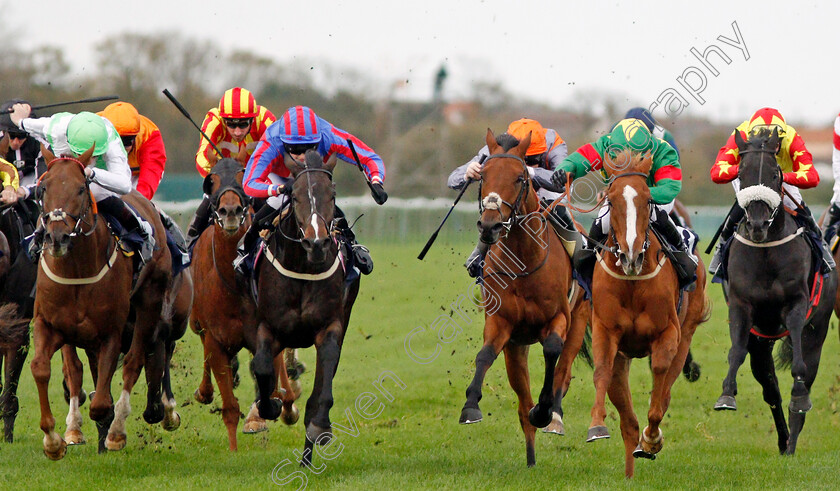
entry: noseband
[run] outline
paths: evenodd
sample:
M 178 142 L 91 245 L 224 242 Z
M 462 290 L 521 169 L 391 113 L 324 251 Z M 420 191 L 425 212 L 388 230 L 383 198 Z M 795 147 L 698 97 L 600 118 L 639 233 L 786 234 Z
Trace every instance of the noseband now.
M 86 175 L 84 180 L 87 199 L 83 211 L 77 215 L 68 213 L 59 207 L 47 212 L 42 212 L 39 218 L 40 225 L 46 229 L 47 223 L 60 221 L 69 227 L 68 218 L 75 220 L 75 224 L 68 236 L 72 238 L 81 235 L 86 237 L 92 235 L 96 228 L 98 217 L 90 190 L 90 185 L 91 181 Z M 53 160 L 48 163 L 48 172 L 43 174 L 38 181 L 44 178 L 55 163 L 59 161 L 71 161 L 77 163 L 81 168 L 84 176 L 84 166 L 78 159 L 67 157 L 61 157 Z M 42 211 L 44 208 L 43 195 L 38 200 Z M 90 229 L 87 233 L 82 231 L 82 224 L 88 225 Z M 92 222 L 88 222 L 86 218 L 92 211 L 93 217 Z
M 503 227 L 508 231 L 523 219 L 527 214 L 518 213 L 519 209 L 526 194 L 530 187 L 530 180 L 528 174 L 527 166 L 524 159 L 516 155 L 506 153 L 489 155 L 485 160 L 485 163 L 491 159 L 498 158 L 510 158 L 519 161 L 523 167 L 523 174 L 519 176 L 516 182 L 521 183 L 519 191 L 516 198 L 512 204 L 502 199 L 498 195 L 494 196 L 489 195 L 479 200 L 479 211 L 481 215 L 486 210 L 494 210 L 498 212 Z M 511 210 L 511 214 L 507 220 L 502 220 L 501 204 L 503 204 Z M 482 196 L 482 192 L 483 176 L 479 181 L 479 196 Z
M 315 197 L 312 193 L 312 188 L 311 181 L 308 181 L 307 192 L 310 203 L 310 207 L 312 214 L 318 218 L 324 225 L 327 230 L 328 235 L 332 235 L 334 228 L 334 223 L 328 223 L 324 217 L 316 211 Z M 292 182 L 292 185 L 304 175 L 314 172 L 322 172 L 328 175 L 331 182 L 333 177 L 332 172 L 321 168 L 305 168 L 297 174 Z M 277 227 L 283 237 L 289 241 L 300 243 L 305 233 L 302 224 L 298 223 L 296 218 L 295 218 L 300 238 L 296 238 L 290 237 L 284 232 L 280 226 Z M 296 215 L 291 212 L 286 218 L 291 215 Z M 335 197 L 333 194 L 333 201 Z

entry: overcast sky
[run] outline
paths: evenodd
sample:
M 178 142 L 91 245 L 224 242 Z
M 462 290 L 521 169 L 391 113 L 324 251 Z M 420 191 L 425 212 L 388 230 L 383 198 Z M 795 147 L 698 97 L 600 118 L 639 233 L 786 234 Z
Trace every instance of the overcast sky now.
M 61 45 L 77 73 L 90 73 L 94 44 L 111 35 L 127 31 L 149 33 L 177 30 L 187 36 L 211 40 L 226 49 L 240 48 L 283 61 L 310 65 L 317 73 L 326 63 L 350 67 L 371 77 L 381 95 L 400 80 L 409 82 L 391 92 L 397 98 L 430 98 L 435 71 L 445 62 L 449 74 L 445 95 L 450 101 L 467 94 L 475 80 L 500 81 L 509 92 L 556 106 L 587 103 L 592 92 L 611 93 L 627 104 L 649 106 L 671 88 L 672 109 L 687 101 L 682 113 L 735 122 L 745 119 L 758 107 L 777 107 L 793 125 L 830 125 L 840 110 L 840 12 L 839 2 L 725 1 L 682 2 L 676 1 L 625 2 L 575 1 L 427 0 L 408 2 L 398 0 L 290 1 L 147 0 L 132 2 L 108 0 L 13 2 L 2 0 L 4 24 L 17 26 L 16 43 L 26 49 L 46 44 Z M 690 52 L 708 53 L 708 68 Z M 714 44 L 731 61 L 727 64 L 719 54 L 706 50 Z M 653 114 L 667 120 L 661 105 Z

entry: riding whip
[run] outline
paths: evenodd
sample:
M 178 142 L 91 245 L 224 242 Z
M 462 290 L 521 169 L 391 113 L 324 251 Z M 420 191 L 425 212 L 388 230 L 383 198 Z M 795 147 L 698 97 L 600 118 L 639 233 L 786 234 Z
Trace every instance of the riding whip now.
M 366 173 L 365 173 L 354 145 L 351 139 L 349 138 L 346 140 L 356 162 L 359 169 L 362 173 L 369 188 L 373 193 L 373 186 L 369 178 Z
M 104 96 L 84 99 L 43 105 L 31 106 L 32 110 L 49 108 L 67 105 L 98 102 L 105 101 L 116 100 L 120 99 L 118 95 L 111 95 L 109 96 Z M 4 112 L 12 113 L 14 109 L 10 108 Z
M 712 250 L 719 237 L 720 236 L 725 225 L 730 216 L 738 204 L 737 200 L 732 206 L 727 214 L 725 215 L 724 219 L 713 236 L 710 242 L 705 251 L 706 254 L 710 254 Z
M 467 179 L 465 184 L 454 201 L 452 206 L 443 219 L 436 231 L 432 234 L 421 252 L 418 256 L 418 259 L 422 261 L 437 237 L 439 232 L 461 198 L 466 190 L 474 180 L 471 178 Z M 479 161 L 479 164 L 483 164 L 487 156 L 482 154 Z
M 222 153 L 216 145 L 201 129 L 193 120 L 190 115 L 187 111 L 168 90 L 169 89 L 164 89 L 162 92 L 176 107 L 193 125 L 209 143 L 211 147 L 215 150 L 219 157 L 222 157 Z

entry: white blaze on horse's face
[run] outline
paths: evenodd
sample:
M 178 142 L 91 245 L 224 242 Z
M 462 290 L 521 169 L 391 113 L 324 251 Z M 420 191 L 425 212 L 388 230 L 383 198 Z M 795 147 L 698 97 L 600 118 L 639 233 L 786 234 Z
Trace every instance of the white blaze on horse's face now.
M 320 240 L 319 231 L 319 226 L 318 217 L 316 211 L 317 210 L 316 205 L 315 199 L 313 196 L 312 201 L 312 206 L 311 225 L 314 230 L 315 234 L 315 240 Z
M 634 202 L 634 198 L 638 196 L 636 190 L 629 185 L 625 186 L 622 194 L 626 202 L 626 240 L 628 248 L 627 255 L 631 259 L 635 257 L 633 248 L 637 235 L 636 224 L 637 226 L 637 214 Z

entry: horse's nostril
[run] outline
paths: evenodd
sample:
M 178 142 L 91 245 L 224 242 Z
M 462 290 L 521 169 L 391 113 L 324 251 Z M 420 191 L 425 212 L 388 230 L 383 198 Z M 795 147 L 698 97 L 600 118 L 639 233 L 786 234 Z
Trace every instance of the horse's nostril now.
M 242 206 L 237 206 L 234 212 L 235 216 L 236 214 L 237 216 L 242 214 L 244 210 Z

